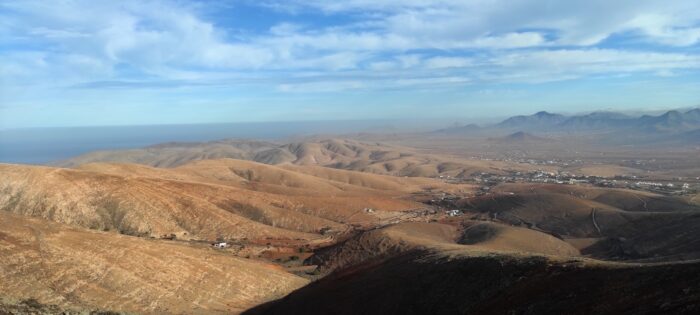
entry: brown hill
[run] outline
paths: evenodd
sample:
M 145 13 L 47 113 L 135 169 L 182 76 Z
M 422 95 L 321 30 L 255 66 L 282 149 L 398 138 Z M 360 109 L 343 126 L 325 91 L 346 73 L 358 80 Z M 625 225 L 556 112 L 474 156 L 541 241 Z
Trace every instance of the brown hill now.
M 400 178 L 370 174 L 303 166 L 288 166 L 284 168 L 251 162 L 226 159 L 200 161 L 170 169 L 156 168 L 133 164 L 87 164 L 76 170 L 34 166 L 0 165 L 0 173 L 4 174 L 0 182 L 0 209 L 13 212 L 100 230 L 116 230 L 124 234 L 155 236 L 174 234 L 180 238 L 212 240 L 216 238 L 283 239 L 318 239 L 320 230 L 329 228 L 338 231 L 347 229 L 346 223 L 368 224 L 379 219 L 375 214 L 366 213 L 363 209 L 372 208 L 379 214 L 383 211 L 397 211 L 418 208 L 422 205 L 399 197 L 424 189 L 469 190 L 471 186 L 446 184 L 436 180 L 412 178 Z
M 0 211 L 0 295 L 8 299 L 36 299 L 38 303 L 55 305 L 68 309 L 100 309 L 134 313 L 155 314 L 195 313 L 224 314 L 236 313 L 263 302 L 279 297 L 306 284 L 308 281 L 261 262 L 235 257 L 220 251 L 169 241 L 151 240 L 105 232 L 91 231 L 34 218 L 29 218 Z
M 90 163 L 106 162 L 135 163 L 159 167 L 175 167 L 199 160 L 229 158 L 248 160 L 269 164 L 311 165 L 388 175 L 418 177 L 436 177 L 442 175 L 456 177 L 463 177 L 479 172 L 502 173 L 506 170 L 527 171 L 532 169 L 531 165 L 508 162 L 475 160 L 428 154 L 406 147 L 344 139 L 328 139 L 286 144 L 232 140 L 201 143 L 172 143 L 140 149 L 93 152 L 64 161 L 58 162 L 57 166 L 72 167 Z
M 339 223 L 283 208 L 286 200 L 277 196 L 233 187 L 147 177 L 133 177 L 78 170 L 12 165 L 1 165 L 0 171 L 3 175 L 1 182 L 0 209 L 16 213 L 44 218 L 54 221 L 100 230 L 116 230 L 123 234 L 153 236 L 174 234 L 181 238 L 213 240 L 219 237 L 230 238 L 294 238 L 311 239 L 319 237 L 311 233 L 325 226 L 340 228 Z
M 458 250 L 417 249 L 393 256 L 383 261 L 364 264 L 342 270 L 296 291 L 284 298 L 252 309 L 244 314 L 513 314 L 694 314 L 700 310 L 700 263 L 657 265 L 644 266 L 606 263 L 583 259 L 570 259 L 564 260 L 543 256 L 520 256 L 497 254 L 482 254 Z
M 398 211 L 423 207 L 418 203 L 401 198 L 413 192 L 428 190 L 452 192 L 472 190 L 470 185 L 454 185 L 431 179 L 394 177 L 309 166 L 275 166 L 240 160 L 223 159 L 197 161 L 174 168 L 156 168 L 135 164 L 92 163 L 72 169 L 0 164 L 0 173 L 4 174 L 0 182 L 0 209 L 98 229 L 115 229 L 128 234 L 159 236 L 172 233 L 188 238 L 209 239 L 213 237 L 284 238 L 316 238 L 313 234 L 325 227 L 343 230 L 344 223 L 373 222 L 378 217 L 364 212 L 365 207 L 380 211 Z
M 319 251 L 309 260 L 319 265 L 329 275 L 278 300 L 249 310 L 246 314 L 449 314 L 456 313 L 495 314 L 654 314 L 658 313 L 691 314 L 700 310 L 699 275 L 687 276 L 687 272 L 700 272 L 700 263 L 644 264 L 622 264 L 575 257 L 579 252 L 567 243 L 550 235 L 532 230 L 490 222 L 451 219 L 445 222 L 460 222 L 460 225 L 437 223 L 405 223 L 365 232 L 345 241 Z
M 308 262 L 321 266 L 321 270 L 326 273 L 331 271 L 350 267 L 364 263 L 380 261 L 398 254 L 416 249 L 435 248 L 455 250 L 467 250 L 481 252 L 524 252 L 566 256 L 576 256 L 580 253 L 569 244 L 552 236 L 529 229 L 514 227 L 491 222 L 466 221 L 461 227 L 448 224 L 417 222 L 411 222 L 394 225 L 384 228 L 367 231 L 345 241 L 318 251 Z
M 700 207 L 683 198 L 657 195 L 652 193 L 618 189 L 607 189 L 577 186 L 508 184 L 495 187 L 492 194 L 474 198 L 464 199 L 456 203 L 463 209 L 483 217 L 513 225 L 519 225 L 561 237 L 573 244 L 585 254 L 604 259 L 640 259 L 664 261 L 672 261 L 699 258 L 700 252 L 696 240 L 700 239 L 700 231 L 697 227 L 700 216 Z

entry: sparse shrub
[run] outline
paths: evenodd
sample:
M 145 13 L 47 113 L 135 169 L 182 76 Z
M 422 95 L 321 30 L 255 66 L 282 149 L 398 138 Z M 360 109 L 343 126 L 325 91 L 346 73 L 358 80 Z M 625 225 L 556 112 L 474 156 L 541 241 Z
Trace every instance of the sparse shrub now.
M 23 300 L 21 303 L 27 306 L 38 309 L 42 307 L 43 305 L 33 298 L 28 298 L 30 299 Z

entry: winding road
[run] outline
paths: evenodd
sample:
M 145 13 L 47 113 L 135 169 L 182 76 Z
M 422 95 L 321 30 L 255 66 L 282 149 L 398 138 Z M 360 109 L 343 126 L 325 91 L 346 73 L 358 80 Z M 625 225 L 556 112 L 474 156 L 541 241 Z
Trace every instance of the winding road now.
M 596 220 L 596 214 L 597 210 L 596 208 L 592 208 L 591 211 L 591 216 L 592 222 L 595 228 L 598 232 L 600 236 L 603 236 L 599 225 L 598 224 Z

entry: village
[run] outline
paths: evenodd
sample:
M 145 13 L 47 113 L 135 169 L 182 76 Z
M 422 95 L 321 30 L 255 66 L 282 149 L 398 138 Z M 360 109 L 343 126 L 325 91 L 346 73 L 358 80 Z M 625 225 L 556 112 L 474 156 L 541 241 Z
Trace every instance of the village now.
M 442 180 L 452 183 L 466 183 L 475 184 L 481 186 L 478 194 L 483 194 L 488 192 L 492 187 L 502 183 L 536 183 L 570 185 L 590 185 L 598 187 L 615 188 L 621 188 L 645 191 L 668 195 L 688 195 L 697 193 L 700 188 L 700 178 L 675 178 L 668 180 L 657 179 L 653 180 L 634 176 L 617 176 L 610 178 L 606 177 L 574 174 L 570 172 L 564 171 L 553 172 L 541 170 L 527 172 L 511 171 L 504 175 L 484 172 L 478 173 L 466 178 L 460 178 L 448 176 L 439 176 Z

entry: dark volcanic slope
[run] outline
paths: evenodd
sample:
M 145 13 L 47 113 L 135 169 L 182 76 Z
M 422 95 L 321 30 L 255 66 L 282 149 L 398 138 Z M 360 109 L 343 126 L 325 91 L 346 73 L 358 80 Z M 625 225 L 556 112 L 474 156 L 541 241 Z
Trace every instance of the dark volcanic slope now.
M 617 265 L 587 261 L 557 261 L 542 257 L 518 257 L 497 255 L 473 256 L 450 252 L 437 252 L 416 250 L 391 258 L 380 264 L 363 265 L 337 273 L 296 291 L 283 299 L 252 309 L 244 314 L 663 314 L 695 314 L 700 311 L 700 263 L 643 266 Z

